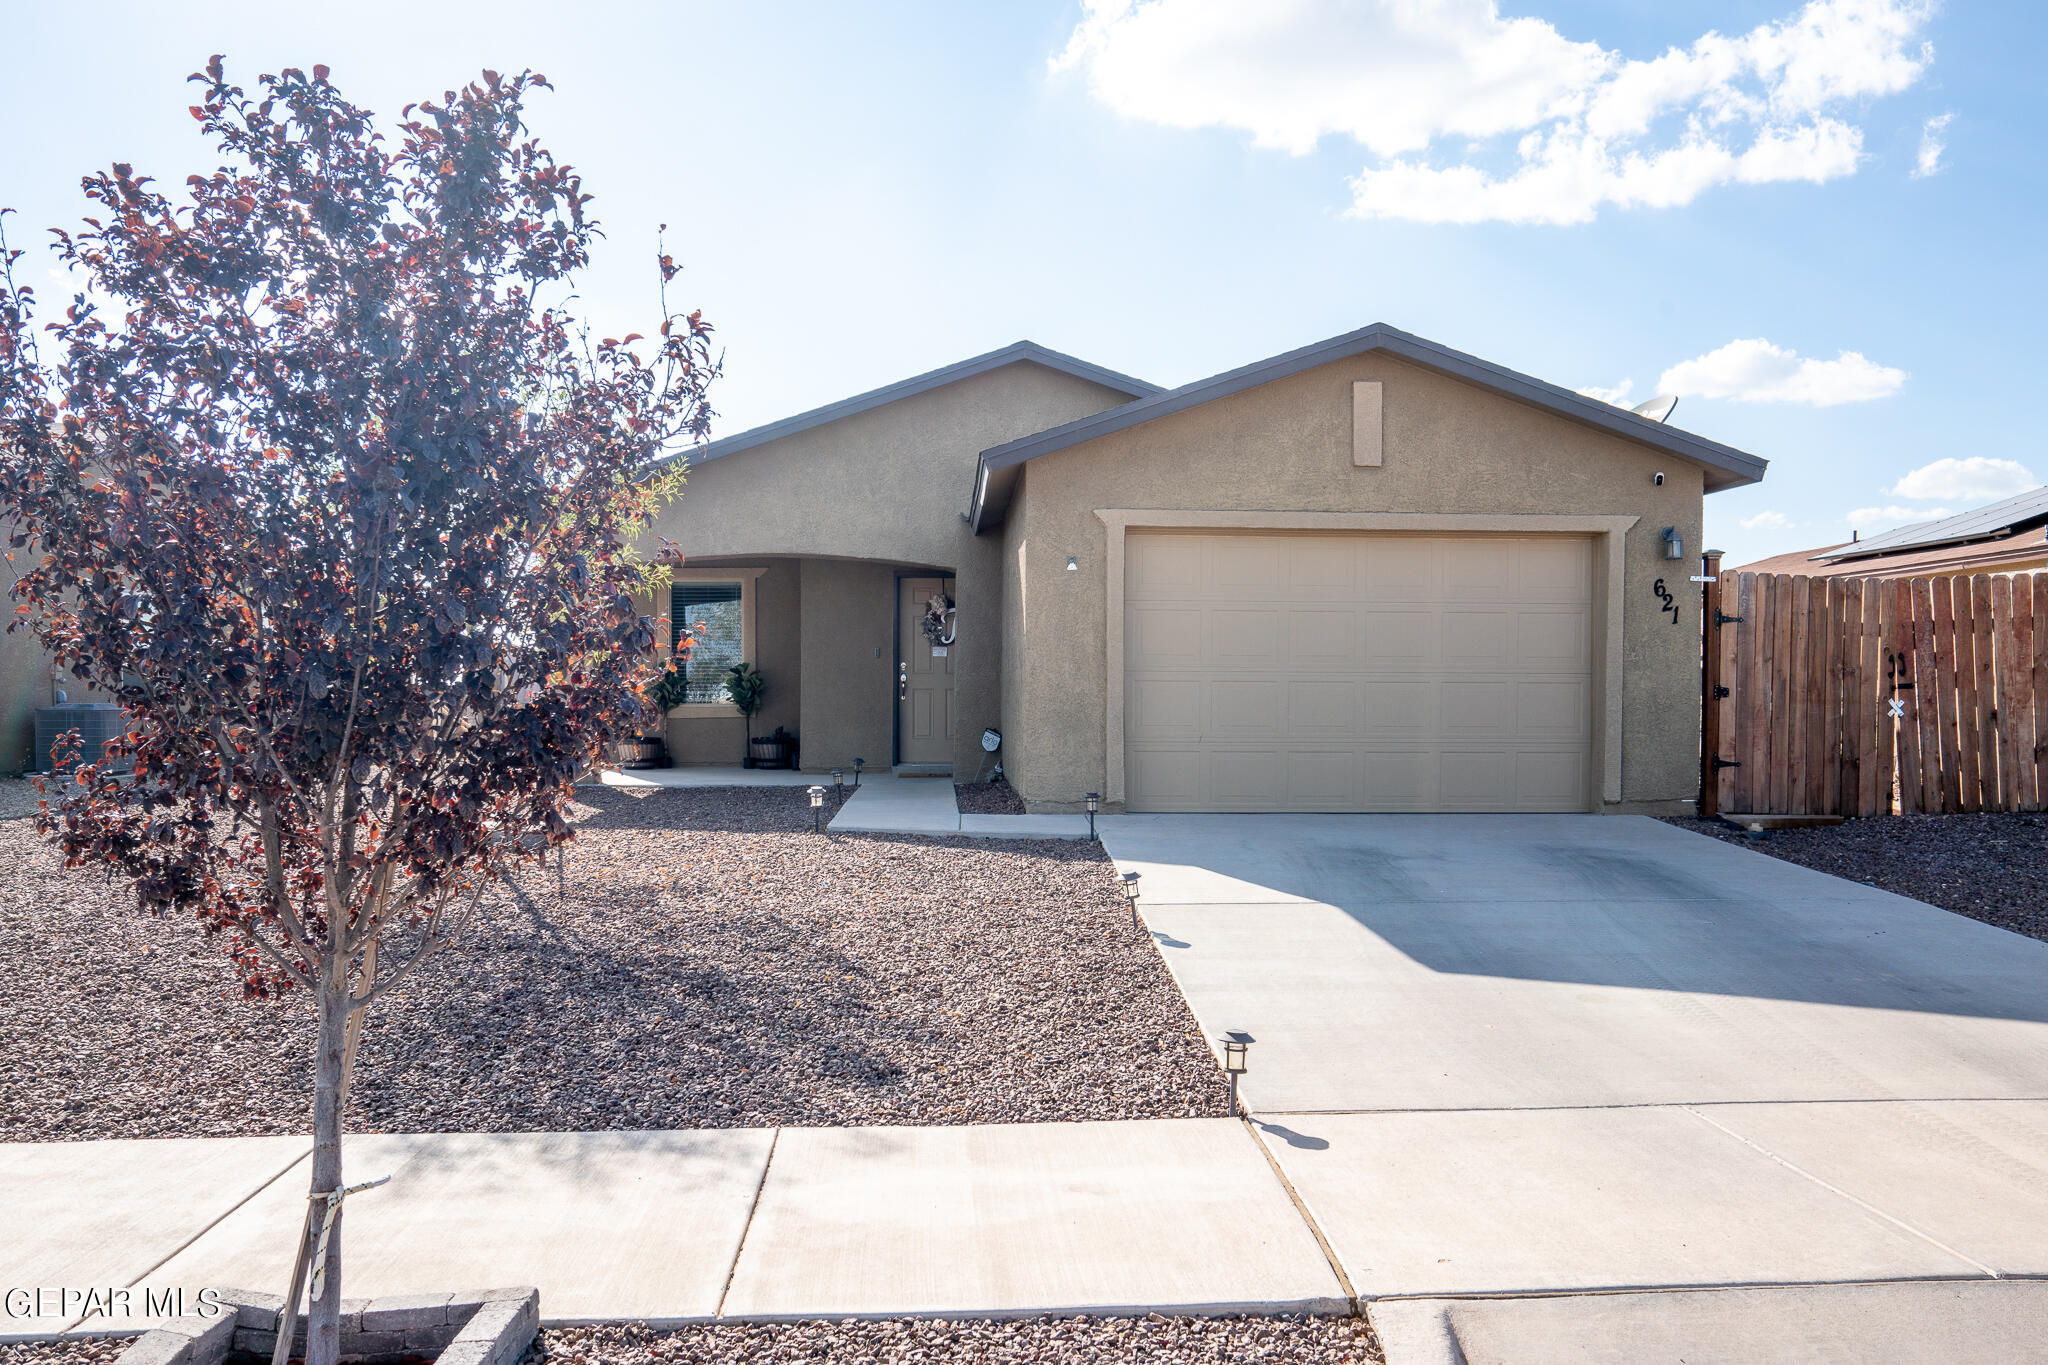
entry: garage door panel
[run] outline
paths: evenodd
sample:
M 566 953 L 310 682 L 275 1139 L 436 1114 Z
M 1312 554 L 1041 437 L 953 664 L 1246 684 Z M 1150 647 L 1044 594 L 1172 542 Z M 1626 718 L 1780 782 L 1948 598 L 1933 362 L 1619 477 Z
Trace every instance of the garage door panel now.
M 1127 610 L 1129 648 L 1133 659 L 1143 658 L 1156 667 L 1199 667 L 1207 656 L 1203 641 L 1204 611 L 1196 606 L 1135 605 Z
M 1367 735 L 1382 740 L 1401 738 L 1433 741 L 1441 732 L 1441 685 L 1433 679 L 1366 680 L 1362 685 L 1364 700 L 1363 724 Z
M 1514 683 L 1514 705 L 1513 732 L 1518 738 L 1581 741 L 1590 738 L 1590 686 L 1577 678 L 1551 681 L 1521 680 Z
M 1357 544 L 1361 584 L 1360 599 L 1367 602 L 1431 601 L 1439 596 L 1436 571 L 1437 557 L 1428 540 L 1410 537 L 1360 538 Z
M 1285 608 L 1272 607 L 1214 608 L 1208 615 L 1211 645 L 1210 658 L 1224 667 L 1239 667 L 1248 662 L 1254 666 L 1270 666 L 1283 656 L 1289 613 Z
M 1283 713 L 1276 701 L 1276 684 L 1271 678 L 1231 680 L 1210 680 L 1202 685 L 1207 698 L 1205 738 L 1221 742 L 1248 739 L 1279 739 L 1282 735 Z
M 1348 743 L 1359 737 L 1363 720 L 1362 682 L 1348 679 L 1293 679 L 1283 683 L 1286 702 L 1286 738 L 1292 741 L 1316 740 L 1334 743 Z M 1264 685 L 1270 695 L 1274 685 L 1270 682 Z
M 1568 671 L 1576 674 L 1584 671 L 1590 651 L 1590 614 L 1582 608 L 1542 607 L 1522 607 L 1515 614 L 1511 661 L 1517 671 Z
M 1447 668 L 1495 670 L 1508 663 L 1512 655 L 1516 636 L 1515 617 L 1507 608 L 1447 607 L 1443 614 L 1440 660 Z
M 1361 608 L 1358 613 L 1362 638 L 1362 662 L 1367 665 L 1410 665 L 1425 667 L 1435 663 L 1439 650 L 1440 631 L 1437 617 L 1428 611 Z
M 1583 810 L 1592 766 L 1591 541 L 1582 537 L 1220 533 L 1132 533 L 1126 550 L 1126 795 L 1133 810 Z

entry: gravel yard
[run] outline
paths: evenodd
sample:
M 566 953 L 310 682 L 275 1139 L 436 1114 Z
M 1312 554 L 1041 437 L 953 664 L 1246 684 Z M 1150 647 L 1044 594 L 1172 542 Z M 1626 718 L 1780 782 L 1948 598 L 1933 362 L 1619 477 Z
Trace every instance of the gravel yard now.
M 1042 1318 L 1011 1320 L 948 1320 L 813 1321 L 768 1325 L 712 1324 L 658 1332 L 637 1323 L 543 1330 L 521 1365 L 644 1365 L 648 1361 L 690 1365 L 796 1365 L 819 1361 L 999 1365 L 1011 1362 L 1260 1362 L 1264 1365 L 1315 1365 L 1385 1360 L 1364 1318 L 1306 1317 L 1152 1317 L 1132 1319 Z
M 113 1365 L 120 1355 L 136 1338 L 132 1335 L 98 1338 L 71 1338 L 52 1341 L 0 1342 L 0 1365 Z
M 814 835 L 802 788 L 629 791 L 585 788 L 562 901 L 552 866 L 487 895 L 463 943 L 426 965 L 369 1021 L 349 1120 L 356 1131 L 516 1131 L 788 1125 L 947 1124 L 1223 1115 L 1227 1088 L 1152 943 L 1133 930 L 1104 852 L 1094 843 Z M 25 820 L 0 821 L 0 1024 L 0 1141 L 302 1132 L 309 1126 L 311 1022 L 302 997 L 243 1003 L 219 948 L 188 922 L 146 920 L 102 873 L 66 871 Z
M 991 781 L 978 783 L 955 783 L 957 809 L 964 814 L 1020 815 L 1027 813 L 1023 800 L 1001 777 Z
M 1933 904 L 1949 911 L 2033 937 L 2048 940 L 2048 816 L 2036 814 L 1959 814 L 1951 815 L 1906 815 L 1853 819 L 1839 825 L 1774 831 L 1756 837 L 1718 820 L 1671 818 L 1669 823 L 1827 873 Z
M 0 821 L 31 815 L 36 811 L 40 796 L 29 778 L 0 778 Z

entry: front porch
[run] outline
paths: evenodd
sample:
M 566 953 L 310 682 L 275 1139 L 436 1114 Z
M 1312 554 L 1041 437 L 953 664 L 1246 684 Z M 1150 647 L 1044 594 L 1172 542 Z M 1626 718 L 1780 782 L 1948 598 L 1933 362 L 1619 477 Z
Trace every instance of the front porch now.
M 974 627 L 956 640 L 955 574 L 946 567 L 824 557 L 753 556 L 690 559 L 649 613 L 669 620 L 669 642 L 682 629 L 697 641 L 684 672 L 686 695 L 666 715 L 662 732 L 671 768 L 621 772 L 619 785 L 683 786 L 808 784 L 808 778 L 863 761 L 869 774 L 912 765 L 944 775 L 958 771 L 964 735 L 997 723 L 995 620 L 989 608 L 973 614 Z M 746 775 L 747 737 L 771 736 L 779 730 L 793 742 L 797 772 L 735 782 L 723 778 Z M 748 723 L 725 691 L 730 668 L 745 662 L 765 683 L 760 709 Z M 936 628 L 925 630 L 927 605 L 935 603 Z

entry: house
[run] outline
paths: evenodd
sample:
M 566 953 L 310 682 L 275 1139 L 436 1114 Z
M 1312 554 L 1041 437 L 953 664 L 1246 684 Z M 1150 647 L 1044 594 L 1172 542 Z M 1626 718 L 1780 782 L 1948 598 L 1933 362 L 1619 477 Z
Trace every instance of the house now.
M 1840 544 L 1779 555 L 1739 567 L 1738 572 L 1801 575 L 1811 577 L 1906 577 L 2016 573 L 2048 570 L 2048 487 L 2042 487 L 1971 511 L 1914 524 Z
M 1764 460 L 1380 324 L 1169 390 L 1025 342 L 709 444 L 692 456 L 686 490 L 652 528 L 690 556 L 660 614 L 703 626 L 688 699 L 665 722 L 676 762 L 734 763 L 742 752 L 742 723 L 717 686 L 724 667 L 745 659 L 769 682 L 755 728 L 796 732 L 804 769 L 904 765 L 969 777 L 988 761 L 983 732 L 1030 809 L 1076 810 L 1089 792 L 1127 811 L 1683 811 L 1697 795 L 1700 685 L 1697 557 L 1704 495 L 1762 479 Z

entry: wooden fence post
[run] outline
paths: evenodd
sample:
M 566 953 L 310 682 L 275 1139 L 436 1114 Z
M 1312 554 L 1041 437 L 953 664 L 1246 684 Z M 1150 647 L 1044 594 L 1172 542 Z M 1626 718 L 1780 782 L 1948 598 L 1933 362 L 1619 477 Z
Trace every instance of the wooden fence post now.
M 1999 721 L 1996 675 L 1996 647 L 1994 643 L 1994 614 L 1990 575 L 1976 574 L 1970 580 L 1974 622 L 1975 667 L 1979 713 L 1978 731 L 1975 738 L 1978 749 L 1983 810 L 2003 810 L 2001 795 L 2003 788 L 1998 769 L 1998 748 L 1996 738 Z
M 1700 789 L 1696 813 L 1707 819 L 1719 813 L 1719 765 L 1724 737 L 1722 730 L 1723 654 L 1720 641 L 1724 630 L 1720 573 L 1723 551 L 1707 550 L 1703 556 L 1702 610 L 1702 727 Z

